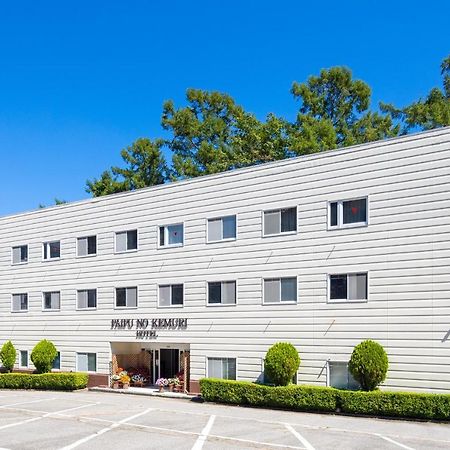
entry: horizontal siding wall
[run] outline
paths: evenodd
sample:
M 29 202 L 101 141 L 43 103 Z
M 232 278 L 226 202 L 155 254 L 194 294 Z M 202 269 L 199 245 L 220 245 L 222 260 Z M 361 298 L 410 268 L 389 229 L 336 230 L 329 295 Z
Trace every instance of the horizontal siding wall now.
M 260 376 L 264 354 L 275 341 L 290 341 L 298 348 L 302 361 L 299 373 L 299 383 L 326 384 L 326 360 L 347 361 L 354 346 L 364 339 L 373 338 L 385 346 L 391 363 L 386 389 L 450 390 L 450 209 L 450 128 L 318 154 L 173 184 L 0 218 L 0 343 L 10 338 L 19 350 L 29 350 L 43 337 L 53 340 L 62 354 L 62 369 L 74 370 L 76 351 L 97 352 L 99 372 L 108 373 L 110 342 L 136 342 L 134 330 L 110 330 L 111 318 L 188 318 L 187 330 L 160 331 L 156 342 L 190 344 L 192 380 L 205 376 L 207 356 L 238 357 L 238 378 L 255 381 Z M 369 271 L 369 299 L 368 303 L 327 304 L 327 274 Z M 327 230 L 327 201 L 367 196 L 369 200 L 369 227 Z M 262 305 L 262 278 L 295 275 L 298 280 L 298 303 L 294 305 Z M 262 210 L 297 206 L 298 234 L 262 237 Z M 237 241 L 206 244 L 207 218 L 237 214 Z M 237 306 L 206 306 L 206 282 L 237 279 Z M 157 308 L 157 284 L 185 283 L 184 308 Z M 158 225 L 184 222 L 185 243 L 181 248 L 157 248 Z M 138 228 L 139 251 L 123 254 L 114 254 L 114 232 Z M 114 309 L 114 289 L 129 286 L 138 286 L 138 309 Z M 76 312 L 76 290 L 89 288 L 98 288 L 97 310 Z M 97 257 L 76 258 L 76 237 L 97 234 Z M 61 260 L 42 262 L 42 241 L 61 240 Z M 42 291 L 61 290 L 61 311 L 42 311 Z M 11 266 L 11 246 L 29 244 L 29 263 Z M 11 313 L 11 293 L 29 294 L 29 312 Z

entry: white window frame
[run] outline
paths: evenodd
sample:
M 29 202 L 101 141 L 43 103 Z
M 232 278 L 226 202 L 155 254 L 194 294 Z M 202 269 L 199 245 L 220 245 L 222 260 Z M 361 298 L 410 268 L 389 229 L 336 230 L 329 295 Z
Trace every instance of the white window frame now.
M 61 258 L 62 249 L 61 240 L 51 240 L 43 242 L 42 247 L 42 260 L 43 262 L 54 261 L 60 260 Z M 60 256 L 58 257 L 50 257 L 50 244 L 58 242 L 59 244 L 59 252 Z M 48 258 L 45 258 L 45 252 L 44 247 L 48 248 L 47 249 L 47 252 Z
M 97 309 L 98 301 L 98 292 L 97 288 L 81 288 L 76 290 L 76 310 L 79 311 L 92 311 Z M 78 295 L 80 291 L 91 291 L 89 290 L 95 291 L 96 295 L 96 305 L 95 307 L 91 307 L 81 308 L 78 306 Z
M 327 276 L 327 303 L 333 304 L 336 303 L 340 304 L 345 303 L 367 303 L 369 300 L 370 275 L 368 270 L 363 270 L 361 271 L 348 271 L 350 272 L 345 271 L 329 273 Z M 367 299 L 330 299 L 331 285 L 331 276 L 338 275 L 347 275 L 347 298 L 348 296 L 348 276 L 357 274 L 366 274 L 367 290 Z
M 131 253 L 138 252 L 139 248 L 139 235 L 140 233 L 138 228 L 132 228 L 130 229 L 118 231 L 114 233 L 114 253 L 117 254 Z M 117 250 L 117 236 L 118 234 L 131 232 L 132 231 L 136 231 L 136 249 Z M 128 233 L 127 235 L 126 241 L 127 243 L 127 249 L 128 247 Z
M 176 248 L 183 247 L 185 242 L 185 223 L 183 222 L 177 222 L 175 223 L 171 223 L 160 225 L 157 228 L 157 249 Z M 182 226 L 183 234 L 183 239 L 182 243 L 172 244 L 168 244 L 161 245 L 160 240 L 160 228 L 164 228 L 164 242 L 168 242 L 168 227 L 174 226 L 178 226 L 180 225 Z M 174 283 L 177 284 L 179 283 Z
M 261 281 L 262 297 L 262 305 L 294 305 L 298 304 L 298 276 L 296 275 L 276 275 L 272 276 L 267 276 L 263 277 Z M 267 280 L 272 280 L 275 279 L 280 279 L 280 301 L 276 302 L 265 302 L 264 285 L 264 281 Z M 296 300 L 294 301 L 281 301 L 281 280 L 288 278 L 295 278 L 296 282 Z
M 60 360 L 59 369 L 53 368 L 53 361 L 52 363 L 52 367 L 51 372 L 58 372 L 62 371 L 61 366 L 62 368 L 62 355 L 61 351 L 56 350 L 58 351 L 56 352 L 58 352 L 60 356 Z
M 185 283 L 183 282 L 173 282 L 171 283 L 159 283 L 157 286 L 157 307 L 160 308 L 164 309 L 175 308 L 183 308 L 185 305 Z M 183 302 L 180 306 L 179 304 L 173 305 L 174 304 L 168 305 L 161 305 L 160 302 L 160 287 L 163 287 L 168 286 L 172 287 L 174 285 L 182 285 L 183 287 Z M 170 294 L 171 298 L 171 302 L 172 300 L 172 290 L 171 288 Z
M 116 286 L 114 289 L 114 309 L 124 310 L 125 309 L 137 309 L 139 305 L 139 288 L 137 285 L 133 286 L 126 285 L 128 286 Z M 128 294 L 127 289 L 136 289 L 136 306 L 117 306 L 117 289 L 125 289 L 126 295 L 126 303 L 128 300 Z
M 220 356 L 208 354 L 205 358 L 205 370 L 206 378 L 209 378 L 209 369 L 208 360 L 211 359 L 234 359 L 235 361 L 235 369 L 236 367 L 235 374 L 236 375 L 235 380 L 238 381 L 239 379 L 238 375 L 239 373 L 239 368 L 238 363 L 239 365 L 239 359 L 237 355 L 230 356 L 226 356 L 220 355 Z
M 29 260 L 29 245 L 27 244 L 18 244 L 20 245 L 15 245 L 11 246 L 11 265 L 16 266 L 28 264 Z M 27 247 L 27 261 L 22 261 L 15 263 L 13 257 L 14 248 L 20 248 L 22 247 Z
M 355 197 L 328 201 L 327 206 L 327 229 L 329 230 L 344 229 L 351 228 L 368 227 L 369 225 L 369 219 L 370 215 L 369 213 L 370 209 L 369 196 L 358 196 L 360 197 Z M 343 203 L 351 201 L 361 200 L 366 199 L 366 222 L 358 222 L 347 224 L 343 224 Z M 337 203 L 337 225 L 331 226 L 331 203 Z
M 96 364 L 95 371 L 91 371 L 81 372 L 84 373 L 98 373 L 98 354 L 97 352 L 85 351 L 79 351 L 81 352 L 76 352 L 75 364 L 76 366 L 76 372 L 78 372 L 80 371 L 78 367 L 78 355 L 83 354 L 95 354 L 96 356 Z
M 294 235 L 298 234 L 298 209 L 297 205 L 292 206 L 287 206 L 281 207 L 271 208 L 261 211 L 262 229 L 262 237 L 267 238 L 279 236 Z M 265 212 L 274 212 L 276 211 L 280 211 L 280 233 L 268 234 L 265 233 Z M 281 211 L 287 209 L 295 209 L 295 221 L 296 229 L 293 231 L 287 231 L 281 232 Z
M 11 312 L 14 313 L 25 313 L 29 311 L 29 293 L 27 292 L 17 292 L 11 294 Z M 13 307 L 13 301 L 14 295 L 24 295 L 26 294 L 27 296 L 27 307 L 26 309 L 14 310 Z
M 211 307 L 233 307 L 237 305 L 238 303 L 238 280 L 236 279 L 228 279 L 226 280 L 215 280 L 207 281 L 206 284 L 206 306 Z M 228 282 L 234 282 L 235 284 L 235 303 L 229 303 L 225 304 L 221 302 L 222 303 L 210 303 L 209 300 L 209 283 L 226 283 Z
M 93 257 L 97 256 L 98 250 L 98 235 L 96 234 L 90 234 L 92 235 L 88 235 L 77 237 L 76 240 L 76 257 L 79 258 L 84 258 Z M 92 254 L 80 255 L 78 252 L 78 243 L 79 239 L 86 239 L 91 237 L 95 237 L 96 239 L 96 252 Z
M 19 361 L 18 360 L 19 364 L 18 363 L 19 368 L 29 368 L 30 364 L 30 358 L 29 351 L 27 350 L 23 350 L 19 349 L 19 353 L 18 357 Z M 27 365 L 22 365 L 22 352 L 26 352 L 27 356 Z
M 43 291 L 42 294 L 42 311 L 49 312 L 57 312 L 61 310 L 61 296 L 62 298 L 61 291 L 59 290 L 49 290 L 47 291 Z M 59 293 L 59 307 L 58 309 L 54 308 L 48 308 L 50 309 L 45 308 L 45 294 L 48 293 Z
M 223 242 L 229 242 L 236 241 L 238 237 L 238 215 L 236 214 L 225 214 L 221 216 L 211 217 L 206 219 L 206 243 L 211 244 Z M 228 217 L 232 217 L 234 216 L 235 218 L 235 222 L 236 226 L 235 233 L 235 237 L 233 238 L 223 238 L 223 219 Z M 222 238 L 218 240 L 209 240 L 208 235 L 209 237 L 209 221 L 220 220 L 222 221 Z

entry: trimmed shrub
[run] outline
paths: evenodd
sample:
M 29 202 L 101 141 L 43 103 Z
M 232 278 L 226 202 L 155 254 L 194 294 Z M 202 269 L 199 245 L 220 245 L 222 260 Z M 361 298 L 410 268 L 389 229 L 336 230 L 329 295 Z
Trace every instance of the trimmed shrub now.
M 202 396 L 206 401 L 263 407 L 270 407 L 288 409 L 300 411 L 323 411 L 334 412 L 337 408 L 337 397 L 338 391 L 333 388 L 328 388 L 308 386 L 301 386 L 293 385 L 276 387 L 257 384 L 249 382 L 241 382 L 228 380 L 210 379 L 201 379 L 200 384 Z
M 429 394 L 402 392 L 390 392 L 376 391 L 372 392 L 356 391 L 345 391 L 327 387 L 319 387 L 300 385 L 294 385 L 274 387 L 247 382 L 243 382 L 206 378 L 200 380 L 201 396 L 207 401 L 248 406 L 280 408 L 299 411 L 340 412 L 362 415 L 443 420 L 450 421 L 450 394 Z
M 31 360 L 36 368 L 38 373 L 46 373 L 51 372 L 53 362 L 57 356 L 57 350 L 53 343 L 47 340 L 41 340 L 33 349 L 31 356 Z
M 368 391 L 374 390 L 385 380 L 389 364 L 387 355 L 383 347 L 377 342 L 370 340 L 366 340 L 357 345 L 353 351 L 348 366 L 350 371 L 353 376 L 360 384 L 363 390 Z
M 9 372 L 13 369 L 16 359 L 16 350 L 14 346 L 11 341 L 7 341 L 2 347 L 1 351 L 0 352 L 0 357 L 3 367 Z
M 347 413 L 368 415 L 441 420 L 450 420 L 450 394 L 427 394 L 408 392 L 386 392 L 380 391 L 366 392 L 360 391 L 356 392 L 344 391 L 339 391 L 339 401 L 342 411 Z
M 51 390 L 60 390 L 69 391 L 86 388 L 88 381 L 88 375 L 84 373 L 67 373 L 60 372 L 56 373 L 35 374 L 17 373 L 0 374 L 0 389 L 28 389 Z
M 277 386 L 286 386 L 293 381 L 292 380 L 300 365 L 300 358 L 298 353 L 294 346 L 289 343 L 280 342 L 273 345 L 267 352 L 264 363 L 264 371 L 271 383 L 275 384 Z

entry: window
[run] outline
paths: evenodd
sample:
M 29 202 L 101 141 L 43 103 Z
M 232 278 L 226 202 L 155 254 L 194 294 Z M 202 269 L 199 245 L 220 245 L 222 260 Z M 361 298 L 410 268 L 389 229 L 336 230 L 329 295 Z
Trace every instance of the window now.
M 43 259 L 46 260 L 55 259 L 60 258 L 60 241 L 55 241 L 51 242 L 47 242 L 43 244 Z
M 184 242 L 183 231 L 183 224 L 176 224 L 172 225 L 168 225 L 159 227 L 159 247 L 176 246 L 182 246 Z
M 97 237 L 95 236 L 87 236 L 89 237 L 85 237 L 79 238 L 77 240 L 77 255 L 80 256 L 84 256 L 95 255 L 97 252 Z
M 297 302 L 297 281 L 296 277 L 290 277 L 286 278 L 278 278 L 264 279 L 264 296 L 263 303 L 276 303 L 293 302 Z
M 332 202 L 329 203 L 329 226 L 337 228 L 341 227 L 358 226 L 362 226 L 367 225 L 367 198 L 360 198 L 360 199 Z
M 233 215 L 220 218 L 208 219 L 207 226 L 207 234 L 208 242 L 215 242 L 227 240 L 232 240 L 236 239 L 236 217 L 237 216 Z
M 128 287 L 126 288 L 116 288 L 116 307 L 123 308 L 133 308 L 137 307 L 137 287 Z
M 60 352 L 57 352 L 57 355 L 52 364 L 52 369 L 55 370 L 60 370 L 61 366 L 61 357 Z
M 95 309 L 97 306 L 97 293 L 96 289 L 90 289 L 86 290 L 79 290 L 77 293 L 77 309 Z
M 360 389 L 359 383 L 355 380 L 351 374 L 348 369 L 348 363 L 346 362 L 328 361 L 327 368 L 328 366 L 328 386 L 330 386 L 339 389 L 343 389 L 356 390 Z
M 123 252 L 137 250 L 138 237 L 137 236 L 137 230 L 130 230 L 128 231 L 120 232 L 116 233 L 116 252 Z
M 215 378 L 232 380 L 236 380 L 236 358 L 207 358 L 207 376 L 211 378 Z
M 26 293 L 21 293 L 19 294 L 13 294 L 12 297 L 12 310 L 13 312 L 26 311 L 28 310 L 28 294 Z
M 20 246 L 12 247 L 12 264 L 22 264 L 28 262 L 28 247 L 27 245 L 24 245 Z
M 159 286 L 159 306 L 162 307 L 179 306 L 183 305 L 184 290 L 182 284 L 174 284 L 172 285 L 163 285 Z
M 329 301 L 364 301 L 368 299 L 368 273 L 354 273 L 352 274 L 338 274 L 329 276 Z
M 289 208 L 275 210 L 265 211 L 264 214 L 264 233 L 263 231 L 264 236 L 276 235 L 279 234 L 292 232 L 296 232 L 297 228 L 297 219 L 296 221 L 297 213 L 297 207 Z
M 236 281 L 227 281 L 223 282 L 208 282 L 208 304 L 225 304 L 227 305 L 232 304 L 236 304 Z
M 60 308 L 60 292 L 44 292 L 43 297 L 43 309 L 46 310 L 59 310 Z
M 26 350 L 20 350 L 19 357 L 19 367 L 26 368 L 28 368 L 28 351 Z
M 77 353 L 77 371 L 84 372 L 96 372 L 97 364 L 96 358 L 96 354 L 94 353 Z

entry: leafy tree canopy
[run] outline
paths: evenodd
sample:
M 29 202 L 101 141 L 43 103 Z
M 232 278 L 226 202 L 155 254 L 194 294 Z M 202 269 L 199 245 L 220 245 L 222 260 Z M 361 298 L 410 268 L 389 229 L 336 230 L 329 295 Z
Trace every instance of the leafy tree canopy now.
M 146 138 L 139 138 L 128 147 L 121 151 L 121 156 L 125 163 L 125 167 L 112 167 L 110 170 L 104 171 L 99 179 L 88 180 L 86 190 L 95 197 L 104 195 L 133 190 L 141 188 L 165 183 L 169 177 L 169 169 L 161 150 L 164 141 L 160 139 L 152 141 Z
M 187 105 L 177 108 L 172 100 L 164 102 L 161 122 L 163 129 L 170 133 L 168 138 L 152 140 L 142 137 L 121 152 L 125 167 L 112 167 L 101 174 L 99 179 L 88 180 L 86 190 L 94 196 L 105 195 L 164 183 L 169 180 L 189 178 L 306 154 L 393 137 L 412 128 L 429 129 L 450 124 L 450 55 L 442 64 L 442 73 L 444 77 L 443 90 L 433 88 L 428 96 L 402 109 L 386 104 L 380 104 L 381 113 L 370 109 L 371 89 L 365 82 L 353 78 L 351 71 L 345 67 L 335 67 L 321 70 L 318 76 L 312 76 L 302 83 L 294 82 L 291 89 L 292 96 L 300 103 L 296 119 L 292 122 L 271 113 L 262 121 L 236 103 L 232 97 L 224 93 L 189 88 L 186 93 Z M 170 169 L 164 157 L 163 150 L 170 150 L 172 157 Z
M 450 54 L 443 61 L 441 65 L 441 73 L 443 77 L 443 89 L 435 87 L 429 93 L 425 99 L 420 99 L 403 108 L 398 108 L 390 104 L 381 103 L 381 109 L 389 113 L 403 124 L 403 133 L 406 133 L 413 129 L 425 130 L 429 130 L 437 127 L 450 125 Z

